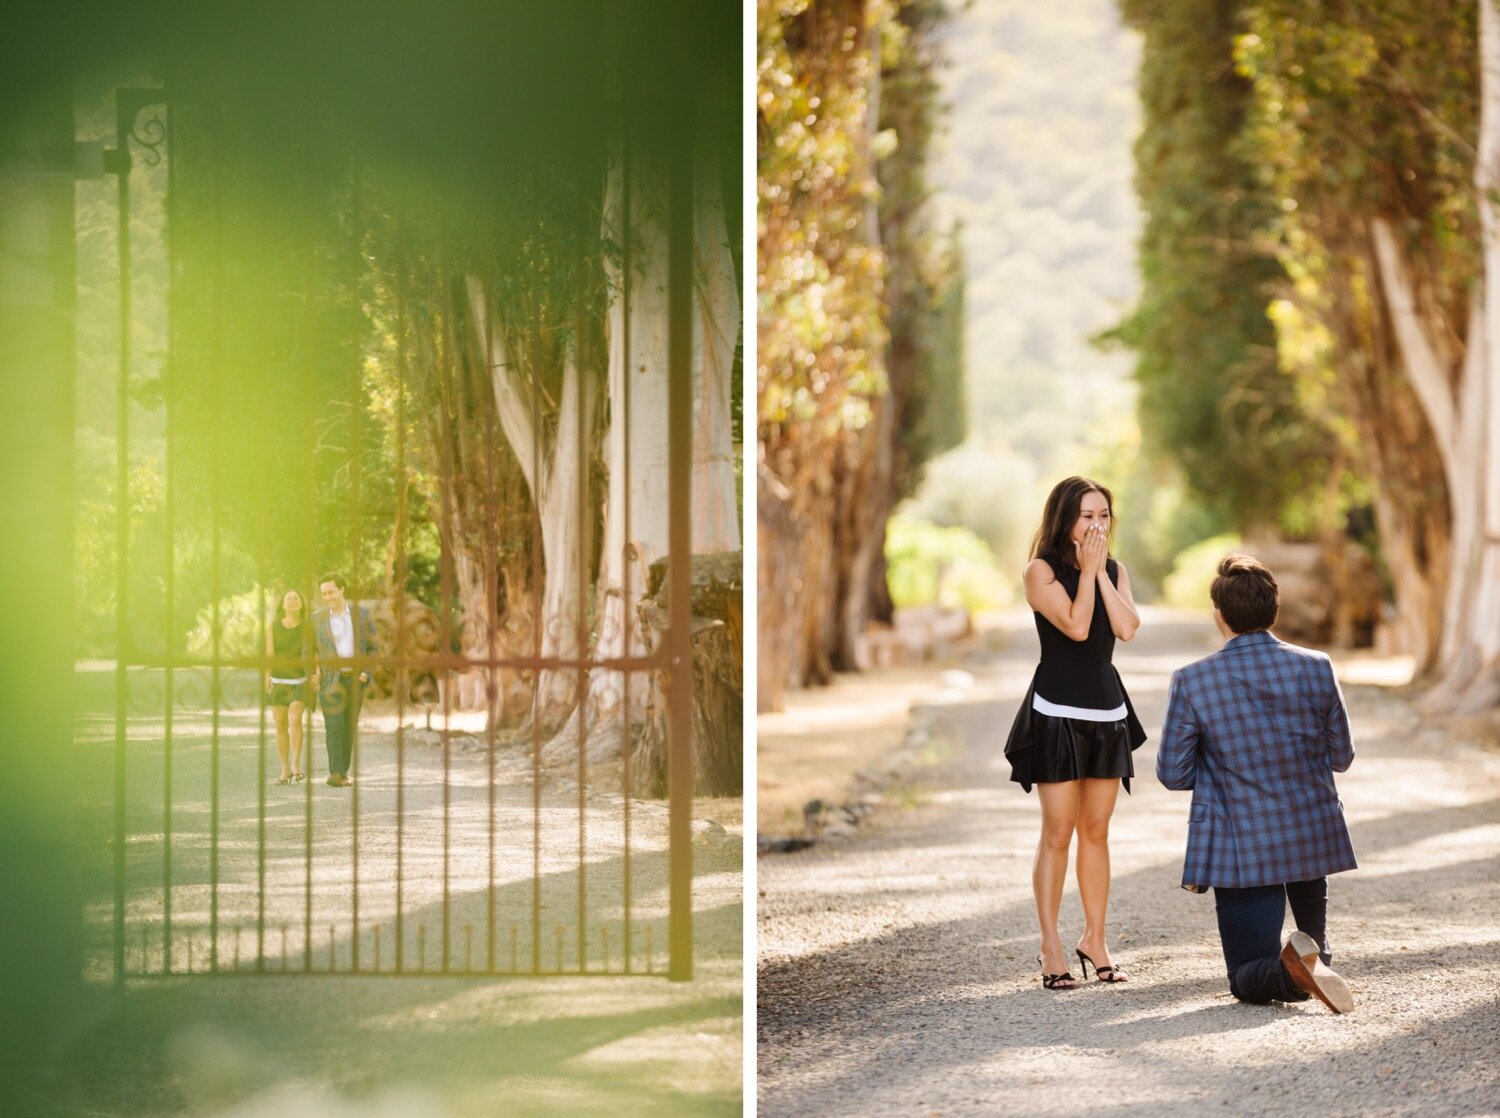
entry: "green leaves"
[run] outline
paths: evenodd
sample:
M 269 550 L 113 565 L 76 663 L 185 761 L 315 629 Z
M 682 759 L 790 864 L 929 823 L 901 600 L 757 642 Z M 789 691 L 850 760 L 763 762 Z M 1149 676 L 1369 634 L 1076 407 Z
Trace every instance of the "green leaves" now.
M 1137 148 L 1137 188 L 1148 217 L 1141 243 L 1142 298 L 1133 314 L 1101 339 L 1124 342 L 1136 349 L 1142 423 L 1149 444 L 1166 448 L 1201 501 L 1222 508 L 1240 528 L 1288 527 L 1288 514 L 1319 488 L 1337 440 L 1327 410 L 1298 387 L 1306 362 L 1290 370 L 1277 352 L 1281 339 L 1268 309 L 1290 279 L 1278 252 L 1281 228 L 1298 210 L 1297 198 L 1283 187 L 1288 170 L 1305 157 L 1298 123 L 1307 109 L 1281 82 L 1253 85 L 1286 35 L 1329 34 L 1254 12 L 1241 24 L 1236 6 L 1214 0 L 1161 7 L 1127 4 L 1126 11 L 1146 32 L 1141 81 L 1145 126 Z M 1363 40 L 1348 47 L 1349 64 L 1337 71 L 1339 82 L 1356 87 L 1371 64 Z M 1317 350 L 1311 338 L 1298 339 L 1304 358 Z M 1333 81 L 1320 70 L 1306 82 Z
M 874 160 L 870 147 L 869 96 L 878 61 L 860 47 L 870 28 L 849 20 L 863 9 L 801 0 L 761 0 L 758 6 L 759 213 L 759 414 L 762 431 L 817 440 L 862 427 L 869 417 L 868 399 L 885 391 L 883 351 L 887 340 L 881 302 L 886 257 L 871 236 L 868 211 L 877 191 Z M 868 19 L 884 18 L 883 4 Z

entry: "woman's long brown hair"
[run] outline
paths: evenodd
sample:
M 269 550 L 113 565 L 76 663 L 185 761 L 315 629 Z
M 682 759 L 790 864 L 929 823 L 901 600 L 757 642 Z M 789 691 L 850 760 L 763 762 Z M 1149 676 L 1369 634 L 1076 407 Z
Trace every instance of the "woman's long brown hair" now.
M 1045 504 L 1042 521 L 1033 538 L 1030 549 L 1030 558 L 1056 559 L 1067 565 L 1077 566 L 1075 548 L 1069 532 L 1080 513 L 1082 499 L 1088 492 L 1098 492 L 1105 498 L 1110 514 L 1109 534 L 1112 538 L 1114 527 L 1113 499 L 1110 490 L 1096 481 L 1080 476 L 1071 476 L 1060 481 L 1051 491 Z

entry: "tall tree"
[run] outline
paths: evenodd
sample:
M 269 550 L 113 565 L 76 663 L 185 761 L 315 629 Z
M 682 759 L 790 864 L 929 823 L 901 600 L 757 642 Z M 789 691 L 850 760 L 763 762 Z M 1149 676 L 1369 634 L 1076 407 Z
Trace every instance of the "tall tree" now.
M 1147 216 L 1138 249 L 1143 294 L 1129 318 L 1102 338 L 1125 343 L 1136 351 L 1140 423 L 1147 442 L 1175 460 L 1193 493 L 1243 532 L 1275 531 L 1323 485 L 1328 460 L 1336 457 L 1336 437 L 1279 366 L 1276 329 L 1267 311 L 1286 275 L 1268 236 L 1278 203 L 1240 139 L 1253 108 L 1253 84 L 1234 68 L 1234 41 L 1243 29 L 1237 0 L 1204 0 L 1162 7 L 1143 0 L 1123 0 L 1123 14 L 1145 34 L 1139 84 L 1144 121 L 1136 147 L 1136 188 Z
M 581 367 L 582 338 L 576 332 L 562 340 L 558 352 L 548 353 L 543 341 L 558 328 L 550 323 L 537 333 L 535 315 L 519 314 L 508 321 L 483 282 L 471 276 L 467 283 L 478 350 L 489 373 L 499 425 L 526 480 L 539 519 L 542 559 L 546 571 L 538 619 L 540 656 L 545 659 L 576 660 L 584 654 L 587 629 L 586 607 L 591 555 L 585 555 L 585 528 L 594 516 L 587 489 L 599 385 L 596 371 Z M 536 684 L 533 720 L 540 733 L 549 735 L 566 720 L 578 698 L 576 669 L 542 671 Z M 557 367 L 556 407 L 541 404 L 548 364 Z M 521 345 L 523 333 L 532 344 Z
M 757 21 L 759 50 L 758 356 L 760 621 L 760 701 L 763 708 L 779 705 L 783 686 L 825 682 L 831 678 L 831 620 L 840 615 L 834 545 L 842 478 L 855 474 L 862 432 L 878 419 L 873 402 L 885 392 L 884 350 L 887 338 L 881 305 L 884 262 L 871 209 L 877 188 L 872 143 L 875 119 L 871 98 L 880 69 L 871 38 L 889 8 L 876 0 L 759 0 Z
M 1435 437 L 1448 493 L 1452 539 L 1438 668 L 1441 676 L 1428 702 L 1436 708 L 1468 712 L 1500 707 L 1500 212 L 1500 21 L 1494 0 L 1479 0 L 1477 149 L 1474 161 L 1474 196 L 1480 231 L 1476 281 L 1459 304 L 1467 303 L 1468 320 L 1461 348 L 1423 304 L 1431 295 L 1393 222 L 1382 216 L 1370 221 L 1376 259 L 1396 339 L 1408 377 Z
M 1297 294 L 1335 339 L 1331 363 L 1362 436 L 1358 443 L 1375 483 L 1381 546 L 1422 673 L 1443 683 L 1436 693 L 1446 706 L 1494 704 L 1493 602 L 1482 579 L 1490 559 L 1484 542 L 1490 455 L 1484 417 L 1493 410 L 1495 369 L 1486 356 L 1483 307 L 1488 285 L 1486 171 L 1478 151 L 1486 150 L 1480 97 L 1483 6 L 1457 0 L 1436 6 L 1401 3 L 1328 12 L 1312 4 L 1269 0 L 1250 8 L 1240 59 L 1256 83 L 1257 111 L 1245 139 L 1261 157 L 1284 204 L 1280 248 L 1298 282 Z
M 884 303 L 889 335 L 886 357 L 891 417 L 874 452 L 880 460 L 878 489 L 874 486 L 867 500 L 880 511 L 878 525 L 866 546 L 868 569 L 852 566 L 856 583 L 849 588 L 850 625 L 842 635 L 846 648 L 871 619 L 891 623 L 894 610 L 886 575 L 886 523 L 893 507 L 915 493 L 927 461 L 962 442 L 967 432 L 966 369 L 963 350 L 963 259 L 956 228 L 945 237 L 936 227 L 930 169 L 943 118 L 938 73 L 945 62 L 942 40 L 949 9 L 941 0 L 907 0 L 895 14 L 881 83 L 880 134 L 889 138 L 878 162 L 880 235 L 888 263 Z
M 833 670 L 856 668 L 858 642 L 872 618 L 890 613 L 883 554 L 886 522 L 896 501 L 909 492 L 923 460 L 961 438 L 962 406 L 950 407 L 947 425 L 928 421 L 927 400 L 962 405 L 962 363 L 936 359 L 953 314 L 938 311 L 946 290 L 959 281 L 929 222 L 926 168 L 940 111 L 933 72 L 940 63 L 938 31 L 947 8 L 933 0 L 899 3 L 761 3 L 760 8 L 760 479 L 760 702 L 763 710 L 777 707 L 783 687 L 827 682 Z

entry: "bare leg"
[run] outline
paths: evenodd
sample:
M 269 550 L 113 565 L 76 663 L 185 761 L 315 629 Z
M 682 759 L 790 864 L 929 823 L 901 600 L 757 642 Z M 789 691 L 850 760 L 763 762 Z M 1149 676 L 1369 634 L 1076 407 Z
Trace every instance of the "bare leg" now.
M 288 708 L 281 706 L 272 706 L 277 750 L 280 763 L 280 773 L 278 779 L 283 780 L 289 778 L 288 757 L 289 738 L 288 721 Z
M 301 758 L 303 739 L 304 704 L 299 701 L 293 701 L 288 708 L 288 724 L 290 743 L 290 769 L 293 775 L 301 775 Z
M 1110 967 L 1106 936 L 1106 918 L 1111 876 L 1108 843 L 1108 829 L 1120 786 L 1119 779 L 1083 779 L 1080 808 L 1077 821 L 1078 845 L 1076 871 L 1085 919 L 1085 929 L 1077 947 L 1098 966 Z M 1117 979 L 1125 980 L 1122 972 Z
M 1069 971 L 1057 924 L 1061 898 L 1067 869 L 1069 849 L 1079 814 L 1081 781 L 1038 783 L 1036 787 L 1042 808 L 1042 829 L 1034 866 L 1033 885 L 1041 937 L 1043 973 L 1057 974 Z

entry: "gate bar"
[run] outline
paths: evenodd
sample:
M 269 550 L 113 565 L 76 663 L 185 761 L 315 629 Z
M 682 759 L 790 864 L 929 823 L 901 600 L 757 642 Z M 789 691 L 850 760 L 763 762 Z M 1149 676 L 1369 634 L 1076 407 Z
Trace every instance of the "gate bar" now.
M 113 766 L 115 804 L 113 865 L 114 873 L 113 952 L 114 976 L 117 985 L 125 979 L 125 847 L 127 646 L 129 512 L 128 444 L 132 306 L 129 225 L 130 130 L 139 104 L 128 90 L 116 91 L 116 141 L 113 168 L 117 176 L 119 287 L 119 362 L 117 396 L 116 551 L 116 627 L 115 736 Z
M 632 194 L 632 142 L 630 100 L 631 83 L 625 82 L 622 90 L 621 141 L 621 285 L 623 349 L 621 385 L 622 405 L 622 461 L 627 464 L 632 461 L 632 377 L 628 372 L 633 366 L 631 297 L 634 262 L 632 257 L 634 204 Z M 624 971 L 632 973 L 632 835 L 631 802 L 633 792 L 631 767 L 633 747 L 630 724 L 631 668 L 623 667 L 621 683 L 621 706 L 625 712 L 621 780 L 623 803 L 623 841 L 622 878 Z M 631 485 L 622 486 L 623 493 L 622 524 L 626 555 L 622 566 L 622 652 L 628 659 L 635 648 L 632 633 L 632 576 L 635 565 Z M 622 42 L 629 42 L 628 34 L 621 37 Z
M 693 967 L 691 812 L 693 792 L 692 731 L 692 669 L 690 639 L 691 596 L 692 348 L 692 201 L 691 134 L 684 119 L 676 122 L 682 133 L 670 146 L 668 262 L 669 328 L 669 526 L 668 563 L 669 629 L 667 641 L 670 666 L 668 733 L 669 858 L 669 978 L 674 981 L 691 980 Z
M 209 892 L 209 972 L 219 972 L 219 893 L 222 670 L 221 561 L 222 539 L 222 465 L 223 289 L 225 284 L 223 258 L 222 159 L 226 112 L 222 106 L 215 109 L 209 153 L 212 162 L 211 221 L 212 235 L 211 324 L 212 340 L 209 348 L 211 397 L 210 522 L 211 666 Z
M 176 630 L 175 475 L 175 447 L 173 414 L 177 397 L 176 355 L 180 350 L 176 342 L 173 300 L 168 292 L 168 341 L 165 368 L 167 384 L 165 394 L 165 444 L 164 463 L 166 496 L 164 533 L 166 543 L 165 598 L 166 621 L 163 648 L 170 655 Z M 163 737 L 163 842 L 162 866 L 163 878 L 163 970 L 168 974 L 172 971 L 173 787 L 173 711 L 175 692 L 174 670 L 169 665 L 164 672 Z M 168 103 L 165 112 L 168 147 L 166 214 L 166 233 L 169 276 L 173 275 L 172 237 L 176 196 L 173 173 L 176 162 L 172 152 L 173 126 L 172 108 Z M 142 972 L 149 970 L 149 963 L 143 952 Z
M 105 153 L 105 169 L 117 175 L 117 224 L 119 272 L 119 349 L 117 403 L 116 489 L 116 620 L 115 637 L 116 675 L 115 732 L 113 767 L 115 791 L 114 831 L 113 964 L 115 982 L 120 983 L 125 979 L 125 815 L 129 621 L 128 616 L 129 586 L 129 387 L 132 370 L 133 293 L 130 242 L 130 198 L 129 179 L 132 163 L 129 146 L 137 114 L 145 107 L 166 102 L 164 90 L 157 88 L 120 88 L 116 90 L 116 147 Z

